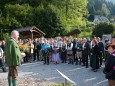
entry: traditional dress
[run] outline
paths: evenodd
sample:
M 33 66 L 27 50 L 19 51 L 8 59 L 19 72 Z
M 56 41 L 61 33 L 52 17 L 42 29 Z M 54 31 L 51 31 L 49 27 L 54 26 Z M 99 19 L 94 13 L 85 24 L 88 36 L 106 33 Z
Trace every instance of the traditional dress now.
M 74 63 L 73 54 L 72 47 L 73 49 L 73 43 L 71 42 L 69 43 L 68 41 L 67 46 L 67 52 L 68 60 L 69 60 L 68 64 L 72 64 L 71 63 L 73 64 Z
M 66 46 L 62 46 L 61 53 L 61 57 L 62 63 L 66 63 L 67 57 L 67 51 Z
M 90 59 L 90 65 L 94 71 L 97 71 L 95 70 L 99 68 L 99 64 L 98 51 L 98 45 L 96 45 L 92 47 L 92 55 Z
M 57 46 L 53 46 L 52 51 L 52 61 L 55 63 L 53 64 L 57 64 L 60 60 L 59 53 L 59 48 Z
M 79 60 L 79 64 L 81 64 L 82 58 L 82 48 L 83 44 L 82 43 L 78 43 L 77 48 L 77 57 Z
M 60 60 L 59 49 L 58 45 L 57 40 L 54 40 L 53 44 L 52 45 L 52 61 L 54 64 L 58 64 L 59 60 Z

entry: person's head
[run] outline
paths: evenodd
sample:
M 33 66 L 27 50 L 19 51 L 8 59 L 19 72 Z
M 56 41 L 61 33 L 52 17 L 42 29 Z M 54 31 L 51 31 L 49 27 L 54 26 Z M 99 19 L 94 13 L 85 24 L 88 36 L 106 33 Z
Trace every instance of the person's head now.
M 73 38 L 75 39 L 72 41 L 76 42 L 77 40 L 77 38 Z
M 60 41 L 62 41 L 61 37 L 59 40 Z
M 86 43 L 87 41 L 87 39 L 85 37 L 83 40 L 83 43 Z
M 97 41 L 100 42 L 101 40 L 100 36 L 99 38 L 98 36 Z
M 30 37 L 29 39 L 29 43 L 31 44 L 32 43 L 32 39 Z
M 115 44 L 109 44 L 108 49 L 108 51 L 111 55 L 111 53 L 115 52 Z
M 5 45 L 5 41 L 3 39 L 2 41 L 2 45 Z
M 47 39 L 44 39 L 44 43 L 47 44 Z
M 98 42 L 95 38 L 93 41 L 93 45 L 97 45 L 98 43 Z
M 38 39 L 36 37 L 35 42 L 38 42 Z
M 14 29 L 11 33 L 11 37 L 15 39 L 17 42 L 19 37 L 19 32 L 15 30 Z
M 71 43 L 71 40 L 67 40 L 67 43 Z
M 105 40 L 105 42 L 108 46 L 110 43 L 110 42 L 107 38 L 107 40 Z
M 90 37 L 85 38 L 88 40 L 86 41 L 90 41 Z

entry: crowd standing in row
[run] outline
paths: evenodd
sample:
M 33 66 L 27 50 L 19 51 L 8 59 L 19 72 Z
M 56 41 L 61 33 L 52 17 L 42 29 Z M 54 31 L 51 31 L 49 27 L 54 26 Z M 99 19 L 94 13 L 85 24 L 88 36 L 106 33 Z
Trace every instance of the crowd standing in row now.
M 91 41 L 89 37 L 85 38 L 74 38 L 73 40 L 69 37 L 63 38 L 59 37 L 53 38 L 48 38 L 48 39 L 41 37 L 43 38 L 37 38 L 33 40 L 31 39 L 27 39 L 21 40 L 21 38 L 18 42 L 19 47 L 21 51 L 26 53 L 26 56 L 23 58 L 21 60 L 22 63 L 38 61 L 44 61 L 44 65 L 45 64 L 49 65 L 51 61 L 52 62 L 55 64 L 59 64 L 60 62 L 65 63 L 71 64 L 74 65 L 81 65 L 86 67 L 87 69 L 89 66 L 93 69 L 91 70 L 95 72 L 102 66 L 103 61 L 104 62 L 106 63 L 106 61 L 110 55 L 110 53 L 108 51 L 108 46 L 109 48 L 111 43 L 114 44 L 115 46 L 115 39 L 111 40 L 113 41 L 111 42 L 107 39 L 105 40 L 100 40 L 102 39 L 98 37 L 94 37 Z M 5 54 L 3 52 L 5 52 L 5 41 L 3 40 L 4 41 L 0 41 L 0 53 L 1 51 L 0 56 L 0 63 L 4 72 L 6 71 L 6 69 L 3 64 L 4 64 L 5 60 L 5 59 L 1 57 L 5 57 Z M 115 50 L 114 52 L 111 53 L 115 53 Z M 115 67 L 115 64 L 114 65 Z
M 110 43 L 110 41 L 108 40 L 101 40 L 101 38 L 97 37 L 99 38 L 94 37 L 94 39 L 92 41 L 88 38 L 74 38 L 72 42 L 72 39 L 67 37 L 67 38 L 62 39 L 61 37 L 56 37 L 58 38 L 48 38 L 50 39 L 42 38 L 37 38 L 34 40 L 29 39 L 21 40 L 20 38 L 18 43 L 21 51 L 26 53 L 26 55 L 22 60 L 23 63 L 37 61 L 44 61 L 44 64 L 49 64 L 49 62 L 53 62 L 54 64 L 58 64 L 60 62 L 64 63 L 68 62 L 68 64 L 77 64 L 75 65 L 81 64 L 87 68 L 89 67 L 89 65 L 94 69 L 92 70 L 97 71 L 98 68 L 101 67 L 103 60 L 106 60 L 109 54 L 107 50 L 107 48 Z M 5 41 L 3 40 L 4 41 L 0 41 L 0 45 L 3 52 L 5 52 Z M 115 39 L 113 39 L 112 43 L 115 43 Z

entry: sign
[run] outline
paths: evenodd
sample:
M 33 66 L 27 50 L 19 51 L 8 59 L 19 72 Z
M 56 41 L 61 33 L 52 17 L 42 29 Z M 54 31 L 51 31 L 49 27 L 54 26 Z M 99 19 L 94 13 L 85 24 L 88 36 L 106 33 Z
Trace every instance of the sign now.
M 103 40 L 107 40 L 112 41 L 112 35 L 110 34 L 104 34 L 102 37 Z
M 75 85 L 76 83 L 69 78 L 61 72 L 60 71 L 56 69 L 60 75 L 68 81 Z

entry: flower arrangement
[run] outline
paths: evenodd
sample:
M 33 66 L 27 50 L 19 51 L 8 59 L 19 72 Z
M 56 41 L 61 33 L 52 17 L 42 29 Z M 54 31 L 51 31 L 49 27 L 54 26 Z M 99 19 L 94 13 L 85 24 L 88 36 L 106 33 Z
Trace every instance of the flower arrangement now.
M 20 46 L 19 44 L 20 51 L 24 52 L 27 48 L 28 47 L 22 44 Z

